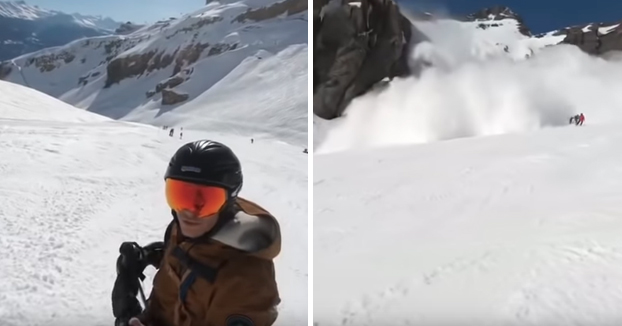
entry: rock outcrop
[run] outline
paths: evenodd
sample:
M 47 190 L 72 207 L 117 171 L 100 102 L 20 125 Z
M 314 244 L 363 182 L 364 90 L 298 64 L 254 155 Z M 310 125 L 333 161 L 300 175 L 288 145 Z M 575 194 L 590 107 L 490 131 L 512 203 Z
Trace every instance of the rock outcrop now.
M 314 92 L 313 103 L 315 115 L 325 119 L 332 119 L 340 116 L 352 99 L 363 94 L 384 78 L 392 78 L 412 74 L 408 65 L 408 45 L 422 41 L 425 37 L 415 29 L 407 18 L 401 14 L 397 5 L 393 0 L 365 0 L 361 1 L 337 0 L 314 0 L 314 69 L 313 74 Z
M 508 7 L 504 6 L 493 6 L 495 7 L 485 8 L 480 10 L 463 18 L 462 21 L 473 21 L 475 22 L 480 20 L 491 21 L 497 21 L 505 19 L 513 19 L 517 21 L 519 28 L 519 32 L 524 35 L 530 37 L 532 36 L 530 29 L 526 26 L 522 17 L 517 14 Z
M 256 21 L 256 22 L 274 18 L 285 14 L 288 16 L 294 15 L 308 10 L 308 4 L 307 0 L 286 0 L 284 1 L 275 3 L 269 6 L 255 9 L 253 10 L 249 10 L 233 19 L 234 22 Z
M 107 88 L 114 84 L 118 83 L 124 79 L 142 75 L 156 70 L 165 68 L 174 62 L 175 64 L 173 71 L 173 76 L 187 66 L 193 64 L 197 61 L 204 50 L 210 46 L 209 44 L 195 43 L 182 48 L 178 48 L 171 54 L 164 54 L 164 51 L 157 53 L 154 51 L 117 58 L 111 61 L 107 67 L 107 79 L 104 87 Z M 226 49 L 236 48 L 231 46 Z
M 596 23 L 583 26 L 576 26 L 565 28 L 557 31 L 552 35 L 566 35 L 566 36 L 562 43 L 575 45 L 585 52 L 594 55 L 601 55 L 611 51 L 617 50 L 618 51 L 622 50 L 622 29 L 621 22 L 615 23 Z
M 189 97 L 189 95 L 184 93 L 178 93 L 172 90 L 168 89 L 164 89 L 161 91 L 162 95 L 162 105 L 172 105 L 186 101 Z
M 127 22 L 123 24 L 115 30 L 115 34 L 120 35 L 126 35 L 131 33 L 145 26 L 143 25 L 138 25 L 128 21 L 129 22 Z

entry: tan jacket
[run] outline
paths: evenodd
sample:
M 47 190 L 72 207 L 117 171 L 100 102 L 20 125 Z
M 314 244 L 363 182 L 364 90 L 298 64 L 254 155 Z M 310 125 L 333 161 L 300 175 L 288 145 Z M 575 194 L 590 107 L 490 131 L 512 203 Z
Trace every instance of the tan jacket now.
M 261 207 L 247 200 L 238 198 L 237 203 L 240 209 L 235 215 L 234 219 L 228 222 L 208 239 L 202 239 L 198 242 L 184 241 L 178 232 L 177 222 L 173 225 L 163 259 L 154 279 L 153 288 L 146 309 L 139 319 L 147 326 L 268 326 L 273 324 L 278 315 L 276 307 L 280 302 L 275 276 L 273 260 L 280 252 L 281 246 L 280 227 L 275 218 Z M 184 255 L 204 267 L 185 261 Z

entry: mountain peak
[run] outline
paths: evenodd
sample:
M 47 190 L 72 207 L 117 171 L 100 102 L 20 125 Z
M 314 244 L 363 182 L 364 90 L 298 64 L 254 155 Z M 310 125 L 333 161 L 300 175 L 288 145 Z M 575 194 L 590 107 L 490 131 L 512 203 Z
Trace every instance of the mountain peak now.
M 517 21 L 519 30 L 520 33 L 526 36 L 532 36 L 532 34 L 528 27 L 524 23 L 522 17 L 515 12 L 510 8 L 506 6 L 497 5 L 495 6 L 484 8 L 474 13 L 467 15 L 464 19 L 464 21 L 471 21 L 475 22 L 484 21 L 498 21 L 506 19 L 512 19 Z
M 483 20 L 491 20 L 514 19 L 522 23 L 522 18 L 510 8 L 506 6 L 497 5 L 492 7 L 484 8 L 472 14 L 467 15 L 467 19 L 472 21 Z
M 74 23 L 84 27 L 108 31 L 110 34 L 122 24 L 115 21 L 108 17 L 103 17 L 100 15 L 86 15 L 78 13 L 74 13 L 70 14 L 59 11 L 42 8 L 38 6 L 34 6 L 27 4 L 24 0 L 18 1 L 0 1 L 0 18 L 18 19 L 30 21 L 52 20 L 57 23 L 64 20 L 68 23 Z M 58 17 L 63 17 L 59 21 Z
M 10 18 L 22 19 L 29 20 L 33 20 L 47 17 L 57 13 L 56 12 L 40 8 L 41 7 L 28 5 L 24 0 L 12 2 L 8 1 L 0 1 L 0 16 Z

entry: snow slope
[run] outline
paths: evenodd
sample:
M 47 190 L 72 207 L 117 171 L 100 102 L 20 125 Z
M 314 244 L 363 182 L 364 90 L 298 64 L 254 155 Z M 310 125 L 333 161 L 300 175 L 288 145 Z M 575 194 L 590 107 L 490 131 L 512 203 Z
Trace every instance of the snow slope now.
M 532 47 L 536 55 L 521 59 L 530 40 L 513 40 L 499 31 L 489 39 L 480 34 L 489 32 L 447 22 L 441 23 L 427 48 L 415 49 L 414 57 L 428 51 L 429 57 L 441 63 L 423 73 L 420 78 L 395 79 L 387 86 L 354 101 L 343 118 L 325 121 L 315 117 L 314 166 L 314 321 L 319 325 L 618 325 L 622 319 L 622 219 L 622 156 L 618 150 L 622 137 L 622 98 L 619 94 L 622 63 L 587 56 L 574 46 Z M 569 116 L 581 112 L 586 114 L 585 126 L 568 125 Z M 495 52 L 495 43 L 504 40 L 511 52 Z
M 622 320 L 622 237 L 622 204 L 622 156 L 618 149 L 622 138 L 621 125 L 588 125 L 580 127 L 542 129 L 531 133 L 471 138 L 424 144 L 314 156 L 314 320 L 319 326 L 338 325 L 616 325 Z
M 113 324 L 110 296 L 115 277 L 115 264 L 121 242 L 134 240 L 142 245 L 162 239 L 165 228 L 172 218 L 164 198 L 162 177 L 170 155 L 185 142 L 201 138 L 210 138 L 229 144 L 242 160 L 245 182 L 241 196 L 257 202 L 275 215 L 281 224 L 283 239 L 282 253 L 276 260 L 277 280 L 282 298 L 277 325 L 307 325 L 307 155 L 298 147 L 275 141 L 256 141 L 251 145 L 248 139 L 233 135 L 184 129 L 184 140 L 168 137 L 168 132 L 155 127 L 116 121 L 75 108 L 34 90 L 4 82 L 0 83 L 0 144 L 0 177 L 3 181 L 0 188 L 0 319 L 6 326 L 47 325 L 88 325 L 101 326 Z M 149 293 L 154 269 L 148 268 L 145 289 Z
M 300 0 L 246 0 L 242 1 L 213 1 L 201 9 L 179 18 L 144 27 L 128 35 L 106 36 L 79 40 L 62 47 L 52 48 L 22 56 L 3 66 L 11 71 L 4 74 L 4 80 L 27 85 L 78 107 L 115 119 L 159 125 L 165 125 L 208 130 L 223 130 L 256 137 L 261 135 L 282 138 L 299 145 L 306 144 L 308 51 L 307 46 L 307 2 Z M 162 88 L 188 98 L 175 104 L 164 103 Z M 22 75 L 15 66 L 21 67 Z

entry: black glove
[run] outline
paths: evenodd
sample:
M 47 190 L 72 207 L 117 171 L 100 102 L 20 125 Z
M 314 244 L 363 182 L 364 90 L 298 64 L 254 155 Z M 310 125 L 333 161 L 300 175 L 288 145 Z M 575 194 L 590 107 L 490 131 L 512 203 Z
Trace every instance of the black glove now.
M 117 260 L 116 266 L 117 270 L 117 278 L 113 287 L 112 296 L 113 315 L 116 317 L 115 326 L 126 326 L 130 318 L 134 317 L 142 312 L 142 308 L 136 297 L 140 288 L 140 283 L 145 277 L 143 272 L 147 265 L 152 265 L 157 268 L 159 265 L 163 256 L 164 246 L 164 242 L 155 242 L 143 248 L 134 242 L 125 242 L 119 247 L 120 255 Z

